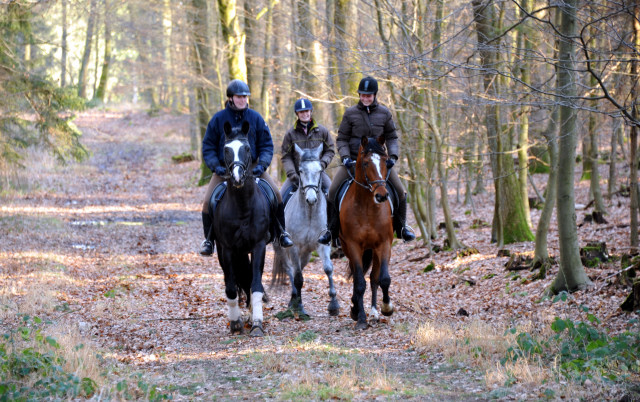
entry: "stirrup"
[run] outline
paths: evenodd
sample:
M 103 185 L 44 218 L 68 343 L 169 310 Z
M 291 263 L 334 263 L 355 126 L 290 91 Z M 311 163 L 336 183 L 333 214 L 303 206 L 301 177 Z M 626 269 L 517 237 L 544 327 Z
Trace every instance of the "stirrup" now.
M 290 247 L 294 244 L 289 235 L 287 231 L 283 231 L 279 238 L 279 242 L 281 247 L 285 248 L 289 248 Z
M 416 237 L 415 234 L 410 226 L 406 225 L 402 227 L 401 232 L 401 237 L 405 242 L 409 242 L 414 241 Z
M 199 254 L 203 256 L 211 256 L 213 253 L 214 246 L 211 241 L 205 239 L 202 243 L 200 249 Z
M 322 234 L 321 234 L 317 240 L 318 243 L 325 245 L 330 245 L 331 243 L 332 236 L 331 235 L 331 231 L 327 229 L 325 229 Z

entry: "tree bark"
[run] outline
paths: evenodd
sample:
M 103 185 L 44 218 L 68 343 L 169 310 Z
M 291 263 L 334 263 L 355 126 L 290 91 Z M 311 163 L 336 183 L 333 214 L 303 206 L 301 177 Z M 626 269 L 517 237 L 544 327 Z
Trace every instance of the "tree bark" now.
M 66 85 L 67 65 L 68 44 L 67 43 L 68 36 L 67 15 L 67 6 L 68 0 L 61 0 L 62 10 L 62 28 L 61 51 L 61 74 L 60 85 L 63 89 Z
M 636 124 L 632 125 L 630 131 L 630 158 L 629 156 L 630 167 L 630 246 L 637 249 L 639 244 L 638 235 L 638 210 L 639 206 L 638 193 L 638 159 L 637 155 L 638 129 L 637 125 L 640 120 L 640 115 L 638 101 L 640 101 L 640 92 L 638 78 L 640 75 L 640 62 L 635 58 L 631 63 L 631 79 L 636 82 L 632 82 L 631 98 L 632 100 L 632 112 L 633 118 Z M 636 3 L 633 9 L 634 18 L 633 19 L 633 39 L 635 49 L 640 49 L 640 5 Z
M 572 105 L 567 104 L 577 95 L 574 60 L 575 56 L 575 46 L 572 39 L 576 34 L 576 14 L 577 0 L 565 0 L 564 4 L 559 7 L 561 21 L 558 30 L 561 36 L 559 46 L 557 87 L 561 100 L 559 122 L 563 134 L 560 138 L 559 145 L 559 155 L 563 155 L 558 162 L 557 205 L 560 257 L 560 269 L 549 289 L 554 294 L 563 291 L 574 291 L 584 288 L 591 283 L 582 265 L 579 253 L 579 248 L 576 225 L 574 182 L 576 143 L 577 136 L 576 113 Z
M 229 75 L 229 79 L 240 79 L 247 82 L 247 71 L 245 53 L 245 41 L 246 37 L 240 26 L 236 11 L 236 0 L 217 0 L 220 20 L 222 29 L 222 33 L 227 49 L 227 57 L 226 57 Z
M 94 27 L 96 15 L 96 0 L 91 0 L 86 33 L 84 50 L 78 77 L 78 96 L 86 99 L 86 78 L 88 65 L 91 52 L 91 46 L 94 33 Z
M 94 98 L 100 101 L 100 103 L 104 103 L 107 83 L 109 75 L 109 69 L 111 61 L 112 46 L 111 45 L 111 36 L 110 17 L 108 14 L 110 5 L 108 0 L 104 0 L 104 57 L 102 65 L 102 69 L 98 87 L 97 88 Z

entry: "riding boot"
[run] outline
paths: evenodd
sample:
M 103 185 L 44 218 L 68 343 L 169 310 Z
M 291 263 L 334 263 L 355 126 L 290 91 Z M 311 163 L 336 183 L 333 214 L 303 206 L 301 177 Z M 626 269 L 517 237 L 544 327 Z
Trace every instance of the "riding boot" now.
M 202 242 L 199 253 L 204 256 L 212 256 L 214 248 L 213 242 L 212 223 L 212 219 L 208 213 L 202 212 L 202 217 L 205 240 Z
M 318 239 L 318 243 L 325 245 L 329 245 L 331 243 L 332 235 L 334 223 L 335 217 L 334 219 L 335 214 L 332 202 L 327 200 L 326 206 L 327 220 L 327 227 L 322 233 Z
M 286 248 L 293 246 L 293 242 L 288 232 L 286 232 L 285 220 L 284 209 L 284 205 L 281 201 L 278 205 L 275 218 L 276 218 L 277 222 L 275 226 L 278 239 L 281 247 Z
M 406 225 L 407 202 L 406 197 L 399 201 L 398 209 L 396 213 L 397 224 L 395 225 L 398 238 L 402 238 L 406 242 L 414 241 L 416 237 L 412 229 Z

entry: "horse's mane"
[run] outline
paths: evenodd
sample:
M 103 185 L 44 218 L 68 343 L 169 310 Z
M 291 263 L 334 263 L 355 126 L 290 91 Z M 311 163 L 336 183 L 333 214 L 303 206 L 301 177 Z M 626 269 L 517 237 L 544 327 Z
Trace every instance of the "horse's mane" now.
M 387 154 L 386 149 L 383 145 L 379 144 L 376 138 L 372 137 L 369 137 L 367 146 L 366 147 L 364 151 L 367 153 L 372 152 L 381 155 L 385 155 Z

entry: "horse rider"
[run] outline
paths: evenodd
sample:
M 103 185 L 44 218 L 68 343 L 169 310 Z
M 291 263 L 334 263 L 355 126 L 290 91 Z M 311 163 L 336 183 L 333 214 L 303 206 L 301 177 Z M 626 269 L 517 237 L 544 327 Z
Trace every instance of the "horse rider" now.
M 297 119 L 293 126 L 288 130 L 284 136 L 281 148 L 281 161 L 287 177 L 281 188 L 281 196 L 284 198 L 286 194 L 299 186 L 300 178 L 298 174 L 299 162 L 294 145 L 296 144 L 301 148 L 314 148 L 322 144 L 323 146 L 320 161 L 323 171 L 321 174 L 321 187 L 326 196 L 332 181 L 324 171 L 331 162 L 335 154 L 335 149 L 334 141 L 327 128 L 317 123 L 312 117 L 313 107 L 310 101 L 304 98 L 299 98 L 294 105 L 294 109 Z
M 226 122 L 230 123 L 232 127 L 241 126 L 245 121 L 249 123 L 251 130 L 248 135 L 249 144 L 251 148 L 252 160 L 251 168 L 253 176 L 262 178 L 267 181 L 276 194 L 278 201 L 277 210 L 272 213 L 272 221 L 278 221 L 275 225 L 276 234 L 281 247 L 290 247 L 294 244 L 285 229 L 284 207 L 274 179 L 266 171 L 272 160 L 274 147 L 271 134 L 268 126 L 260 114 L 248 106 L 248 98 L 250 94 L 250 89 L 246 83 L 238 79 L 234 79 L 229 83 L 226 91 L 227 97 L 226 107 L 215 114 L 208 124 L 202 145 L 202 154 L 204 162 L 213 174 L 205 195 L 202 211 L 202 216 L 205 239 L 201 245 L 200 254 L 204 256 L 211 256 L 214 248 L 211 228 L 213 223 L 213 217 L 209 213 L 209 202 L 214 189 L 217 185 L 223 182 L 228 174 L 224 159 L 224 150 L 225 138 L 223 127 Z
M 395 169 L 391 169 L 397 161 L 399 156 L 399 145 L 398 136 L 391 113 L 388 108 L 377 102 L 378 83 L 375 78 L 368 76 L 360 81 L 358 89 L 359 101 L 357 105 L 350 107 L 345 111 L 338 131 L 337 146 L 342 163 L 338 168 L 331 185 L 327 204 L 327 212 L 330 232 L 324 233 L 317 241 L 323 244 L 330 244 L 332 236 L 336 240 L 339 232 L 339 215 L 333 204 L 336 194 L 341 184 L 350 177 L 348 169 L 355 165 L 362 136 L 375 137 L 384 136 L 389 156 L 387 160 L 387 167 L 390 172 L 388 180 L 394 188 L 399 198 L 398 208 L 394 213 L 394 228 L 398 237 L 407 242 L 415 239 L 415 235 L 412 229 L 406 225 L 407 193 Z

